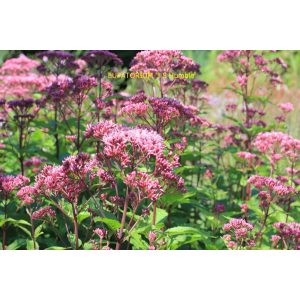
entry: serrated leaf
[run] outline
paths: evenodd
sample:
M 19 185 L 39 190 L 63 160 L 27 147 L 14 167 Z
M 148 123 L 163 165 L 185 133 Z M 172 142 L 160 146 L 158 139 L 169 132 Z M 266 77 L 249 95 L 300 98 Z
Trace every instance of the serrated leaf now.
M 130 242 L 135 250 L 145 250 L 149 248 L 149 247 L 148 243 L 143 240 L 140 234 L 139 234 L 135 231 L 134 230 L 131 234 Z

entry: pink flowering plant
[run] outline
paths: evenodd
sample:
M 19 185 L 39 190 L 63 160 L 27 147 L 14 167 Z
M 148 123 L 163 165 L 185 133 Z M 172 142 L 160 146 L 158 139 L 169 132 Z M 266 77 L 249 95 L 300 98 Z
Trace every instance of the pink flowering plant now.
M 2 250 L 23 249 L 125 250 L 226 249 L 237 250 L 260 249 L 300 249 L 299 221 L 300 215 L 299 193 L 300 179 L 300 137 L 293 122 L 299 113 L 299 105 L 295 100 L 298 88 L 291 79 L 296 72 L 290 62 L 297 52 L 240 50 L 224 51 L 181 51 L 177 50 L 111 51 L 104 50 L 76 51 L 10 51 L 0 67 L 0 245 Z

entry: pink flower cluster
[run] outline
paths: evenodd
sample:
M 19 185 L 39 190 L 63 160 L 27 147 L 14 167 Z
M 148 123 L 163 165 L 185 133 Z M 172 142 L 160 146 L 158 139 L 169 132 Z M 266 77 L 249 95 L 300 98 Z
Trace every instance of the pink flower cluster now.
M 218 57 L 219 62 L 228 62 L 232 64 L 233 69 L 237 76 L 237 81 L 242 89 L 247 85 L 249 77 L 252 73 L 259 71 L 268 75 L 270 83 L 274 85 L 282 84 L 282 81 L 278 72 L 275 72 L 276 66 L 280 66 L 283 70 L 287 68 L 287 66 L 283 60 L 279 57 L 271 58 L 272 59 L 266 58 L 267 51 L 263 51 L 243 50 L 229 50 L 221 53 Z
M 131 66 L 130 71 L 135 72 L 150 72 L 155 74 L 165 72 L 169 73 L 178 71 L 178 70 L 186 72 L 199 72 L 199 65 L 195 63 L 192 59 L 184 56 L 181 51 L 173 50 L 152 50 L 150 51 L 142 51 L 137 53 L 132 62 Z
M 257 157 L 256 155 L 249 152 L 239 152 L 238 151 L 237 156 L 249 162 L 250 163 Z
M 218 61 L 221 62 L 227 61 L 230 62 L 234 60 L 239 58 L 239 57 L 243 55 L 244 51 L 242 50 L 229 50 L 222 52 L 218 57 Z
M 243 87 L 245 87 L 247 85 L 248 79 L 247 75 L 243 74 L 244 75 L 238 75 L 237 78 L 237 82 Z
M 254 185 L 257 189 L 261 190 L 264 188 L 266 188 L 268 192 L 268 197 L 270 197 L 272 192 L 281 197 L 288 196 L 289 196 L 296 193 L 296 191 L 292 186 L 288 186 L 284 185 L 281 181 L 268 177 L 267 177 L 256 175 L 249 177 L 248 183 Z
M 102 154 L 108 159 L 116 162 L 123 168 L 131 167 L 134 170 L 154 159 L 153 174 L 156 178 L 161 178 L 168 184 L 174 183 L 179 189 L 183 189 L 184 182 L 183 179 L 174 173 L 174 168 L 179 167 L 179 157 L 170 151 L 167 156 L 165 155 L 166 149 L 163 138 L 155 131 L 146 128 L 128 127 L 117 125 L 110 121 L 104 121 L 88 127 L 85 133 L 86 137 L 92 137 L 102 142 L 103 148 Z
M 86 98 L 88 93 L 92 88 L 97 86 L 97 81 L 95 77 L 93 77 L 85 75 L 78 75 L 70 80 L 69 83 L 68 88 L 70 95 L 71 98 L 80 98 L 78 99 Z
M 149 250 L 156 250 L 155 243 L 157 239 L 157 234 L 155 232 L 151 231 L 150 231 L 148 235 L 149 245 L 150 243 Z
M 36 193 L 36 189 L 32 186 L 24 186 L 17 192 L 17 196 L 21 201 L 23 206 L 24 205 L 29 205 L 34 203 L 35 201 L 34 196 Z
M 127 115 L 131 117 L 131 118 L 134 116 L 142 117 L 146 117 L 149 107 L 149 105 L 145 103 L 129 103 L 123 107 L 122 108 L 119 113 L 119 115 Z
M 100 240 L 102 240 L 107 234 L 107 230 L 98 228 L 97 227 L 94 231 L 95 234 L 99 236 Z
M 278 235 L 274 236 L 277 238 L 272 237 L 272 241 L 277 244 L 280 239 L 281 239 L 283 248 L 300 250 L 300 224 L 295 222 L 288 223 L 278 222 L 273 224 L 274 228 L 278 231 Z
M 223 226 L 224 231 L 230 233 L 223 235 L 223 239 L 226 243 L 228 247 L 229 248 L 234 249 L 249 248 L 247 249 L 252 248 L 255 246 L 255 242 L 252 238 L 251 233 L 254 227 L 252 224 L 248 223 L 243 219 L 231 219 L 228 223 Z
M 56 215 L 55 211 L 50 207 L 52 206 L 47 206 L 42 208 L 37 211 L 33 212 L 31 218 L 33 219 L 31 220 L 36 220 L 44 218 L 46 216 L 48 216 L 54 218 Z
M 80 153 L 76 156 L 71 156 L 65 159 L 61 166 L 52 166 L 48 165 L 44 167 L 40 173 L 36 176 L 34 185 L 21 188 L 17 194 L 21 201 L 26 205 L 33 203 L 35 197 L 39 197 L 43 196 L 47 198 L 56 197 L 62 197 L 71 203 L 77 204 L 78 197 L 80 193 L 86 190 L 86 186 L 85 179 L 92 170 L 95 164 L 95 161 L 89 159 L 89 155 Z
M 244 203 L 240 205 L 241 211 L 241 212 L 246 214 L 247 213 L 249 208 L 247 203 Z
M 282 238 L 278 235 L 272 235 L 271 237 L 272 245 L 273 247 L 277 247 L 278 244 L 281 239 Z
M 281 112 L 288 113 L 294 110 L 294 107 L 292 103 L 288 102 L 284 103 L 282 103 L 277 106 L 283 111 Z
M 39 66 L 39 62 L 35 60 L 30 59 L 24 55 L 22 53 L 18 58 L 14 58 L 6 60 L 3 64 L 0 69 L 0 75 L 17 75 L 30 72 L 34 70 Z
M 95 159 L 90 159 L 90 155 L 86 153 L 79 153 L 79 154 L 67 157 L 67 158 L 63 160 L 62 165 L 64 173 L 71 177 L 74 177 L 80 179 L 84 178 L 92 172 L 97 163 Z
M 85 136 L 86 138 L 90 138 L 92 137 L 96 139 L 102 139 L 104 135 L 105 135 L 112 131 L 112 130 L 117 128 L 121 126 L 114 123 L 111 121 L 104 121 L 96 124 L 88 125 L 86 130 L 85 132 Z
M 29 159 L 24 161 L 24 166 L 28 167 L 32 167 L 32 171 L 35 172 L 36 172 L 40 169 L 39 168 L 42 164 L 44 160 L 38 157 L 34 156 Z
M 291 161 L 295 161 L 298 159 L 300 150 L 300 141 L 294 138 L 287 134 L 280 132 L 263 132 L 258 134 L 253 144 L 260 152 L 268 154 L 272 164 L 279 160 L 284 156 L 287 156 Z
M 229 103 L 228 105 L 227 103 L 225 108 L 227 112 L 233 112 L 237 110 L 238 105 L 235 103 Z
M 62 75 L 59 75 L 56 80 L 49 85 L 45 90 L 47 97 L 47 99 L 52 101 L 55 103 L 61 102 L 62 101 L 67 97 L 68 93 L 68 88 L 72 81 L 72 79 L 70 77 Z
M 46 90 L 48 99 L 56 103 L 60 102 L 64 103 L 69 99 L 72 103 L 74 102 L 80 105 L 84 99 L 86 99 L 89 92 L 92 88 L 97 86 L 97 81 L 95 77 L 91 77 L 86 75 L 78 75 L 72 78 L 66 76 L 60 75 Z
M 37 73 L 36 69 L 40 64 L 36 61 L 30 59 L 23 55 L 22 54 L 19 58 L 7 59 L 0 69 L 0 98 L 7 98 L 18 97 L 16 98 L 32 97 L 34 93 L 41 92 L 54 81 L 55 77 L 53 76 L 44 76 Z
M 133 189 L 137 190 L 137 191 L 139 195 L 139 201 L 141 201 L 146 198 L 151 200 L 155 202 L 156 201 L 158 200 L 161 195 L 162 197 L 163 192 L 164 192 L 162 187 L 159 183 L 158 179 L 153 179 L 152 176 L 146 173 L 139 171 L 138 172 L 134 171 L 127 175 L 124 181 L 125 184 Z
M 169 123 L 173 120 L 183 121 L 184 122 L 188 121 L 191 125 L 200 125 L 206 127 L 211 125 L 208 121 L 201 117 L 197 116 L 197 109 L 192 106 L 187 106 L 174 99 L 168 98 L 163 98 L 147 97 L 142 91 L 136 95 L 132 97 L 125 103 L 120 112 L 121 115 L 128 115 L 132 120 L 134 116 L 135 117 L 139 117 L 147 123 L 152 125 L 153 129 L 159 132 Z M 156 121 L 153 122 L 156 124 L 151 124 L 151 119 Z M 155 119 L 150 116 L 154 115 Z
M 101 80 L 101 98 L 106 98 L 112 95 L 113 90 L 113 86 L 111 82 L 105 80 Z
M 163 155 L 163 151 L 165 147 L 163 142 L 163 138 L 155 132 L 147 129 L 137 128 L 121 127 L 117 127 L 103 136 L 102 140 L 104 144 L 104 153 L 107 157 L 111 158 L 116 159 L 121 162 L 123 167 L 131 165 L 136 157 L 132 157 L 130 153 L 131 149 L 135 153 L 140 153 L 139 158 L 141 162 L 153 156 L 157 158 Z
M 78 60 L 74 60 L 74 63 L 79 67 L 76 70 L 76 74 L 80 74 L 81 73 L 86 69 L 87 65 L 86 61 L 85 61 L 81 59 L 76 59 Z
M 38 157 L 34 156 L 29 159 L 25 161 L 24 160 L 24 165 L 27 166 L 33 166 L 37 167 L 41 165 L 42 163 L 42 159 L 41 159 Z
M 0 177 L 0 192 L 5 192 L 3 193 L 8 194 L 24 186 L 30 182 L 30 179 L 24 176 L 20 175 L 15 176 L 11 175 L 5 175 L 1 174 Z
M 148 129 L 124 127 L 113 123 L 109 121 L 105 121 L 88 127 L 86 133 L 86 137 L 92 137 L 100 142 L 102 149 L 95 157 L 91 158 L 89 154 L 81 153 L 75 156 L 70 156 L 65 159 L 60 166 L 44 166 L 40 173 L 36 176 L 34 185 L 22 187 L 17 194 L 23 205 L 29 205 L 44 197 L 53 200 L 53 198 L 58 199 L 62 197 L 74 205 L 77 205 L 79 195 L 91 185 L 94 179 L 98 177 L 103 184 L 110 184 L 112 188 L 116 186 L 116 179 L 112 165 L 117 164 L 124 169 L 123 177 L 123 182 L 129 187 L 132 192 L 135 191 L 139 202 L 145 199 L 149 199 L 155 202 L 164 192 L 163 186 L 166 188 L 174 184 L 178 189 L 184 189 L 184 183 L 183 179 L 174 173 L 174 168 L 179 166 L 179 157 L 171 152 L 165 155 L 166 150 L 163 138 L 156 132 Z M 144 166 L 151 170 L 151 175 L 143 171 L 138 170 Z M 119 196 L 115 196 L 116 201 L 122 200 Z M 126 174 L 127 168 L 130 168 L 131 172 Z
M 152 108 L 154 114 L 156 115 L 157 119 L 164 123 L 168 123 L 170 120 L 178 118 L 182 120 L 187 120 L 194 125 L 198 124 L 204 126 L 209 126 L 210 124 L 206 119 L 196 116 L 197 109 L 194 107 L 184 105 L 174 99 L 166 98 L 156 98 L 150 97 L 149 102 Z
M 76 140 L 76 136 L 74 135 L 66 135 L 65 138 L 67 141 L 75 142 Z

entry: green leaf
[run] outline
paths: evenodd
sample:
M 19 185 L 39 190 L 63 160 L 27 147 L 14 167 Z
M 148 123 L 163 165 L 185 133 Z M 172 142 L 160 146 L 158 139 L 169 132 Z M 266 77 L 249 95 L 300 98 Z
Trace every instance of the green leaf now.
M 244 177 L 242 177 L 240 181 L 240 185 L 245 187 L 247 185 L 248 181 L 248 179 Z
M 135 231 L 133 231 L 130 236 L 131 236 L 130 241 L 130 243 L 133 245 L 133 249 L 138 250 L 145 250 L 149 248 L 149 247 L 148 243 L 143 240 L 140 234 L 139 234 Z
M 121 223 L 119 221 L 112 219 L 105 218 L 99 217 L 95 217 L 94 220 L 96 222 L 101 222 L 105 224 L 112 230 L 116 230 L 120 228 L 121 227 Z
M 186 244 L 188 244 L 204 239 L 206 239 L 198 229 L 192 227 L 184 226 L 179 226 L 168 229 L 164 232 L 171 238 L 170 247 L 170 249 L 174 250 Z
M 39 225 L 35 230 L 35 238 L 36 238 L 43 234 L 42 230 L 43 228 L 43 224 Z
M 18 239 L 16 240 L 9 245 L 7 246 L 7 250 L 16 250 L 26 245 L 26 240 L 24 239 Z
M 163 203 L 177 205 L 179 204 L 190 203 L 189 197 L 190 198 L 191 198 L 195 196 L 195 192 L 191 192 L 183 193 L 176 192 L 174 193 L 165 194 L 161 199 Z
M 31 240 L 27 240 L 27 250 L 34 250 L 34 242 Z M 39 249 L 39 246 L 37 242 L 35 242 L 36 248 L 37 249 Z
M 193 235 L 180 235 L 175 237 L 172 241 L 170 245 L 170 250 L 175 250 L 179 248 L 184 245 L 193 243 L 202 239 L 202 236 L 197 234 Z
M 195 228 L 184 226 L 176 226 L 178 227 L 174 227 L 167 230 L 164 232 L 171 236 L 176 235 L 188 235 L 199 234 L 199 230 Z
M 80 213 L 79 213 L 77 217 L 78 224 L 80 225 L 82 222 L 90 217 L 90 213 L 88 212 L 84 212 L 84 211 Z
M 30 226 L 32 225 L 28 222 L 24 220 L 16 220 L 12 218 L 6 218 L 8 219 L 4 219 L 0 221 L 0 227 L 4 226 L 3 225 L 3 224 L 8 223 L 15 225 L 15 226 L 20 225 L 26 225 Z
M 63 250 L 68 249 L 60 246 L 52 246 L 45 249 L 46 250 Z
M 24 232 L 31 238 L 31 234 L 30 229 L 29 231 L 26 227 L 16 224 L 15 225 L 15 226 L 22 230 Z
M 93 244 L 91 243 L 86 243 L 83 245 L 83 249 L 86 250 L 93 250 Z
M 74 250 L 76 247 L 76 238 L 75 234 L 71 233 L 69 235 L 70 244 L 71 243 Z M 80 248 L 82 244 L 82 242 L 79 238 L 78 240 L 78 247 Z
M 157 208 L 156 211 L 156 224 L 164 222 L 165 219 L 167 218 L 168 214 L 164 209 Z M 150 214 L 149 219 L 150 220 L 152 221 L 153 217 L 153 210 Z
M 280 207 L 277 204 L 273 203 L 271 205 L 271 209 L 272 211 L 269 216 L 268 221 L 272 223 L 279 222 L 286 222 L 286 212 Z M 293 217 L 291 216 L 288 217 L 288 222 L 293 222 L 295 221 Z
M 250 210 L 254 211 L 256 215 L 258 218 L 262 217 L 263 213 L 261 209 L 259 207 L 259 203 L 258 199 L 254 198 L 251 198 L 250 201 L 247 202 L 249 210 Z

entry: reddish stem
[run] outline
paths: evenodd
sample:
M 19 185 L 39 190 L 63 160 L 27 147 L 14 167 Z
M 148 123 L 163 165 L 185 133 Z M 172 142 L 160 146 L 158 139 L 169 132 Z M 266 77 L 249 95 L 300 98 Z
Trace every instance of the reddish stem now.
M 121 245 L 123 241 L 122 242 L 123 236 L 123 232 L 125 224 L 126 219 L 126 215 L 128 207 L 128 197 L 126 197 L 124 205 L 123 213 L 122 217 L 120 230 L 119 233 L 118 239 L 115 250 L 120 250 Z

